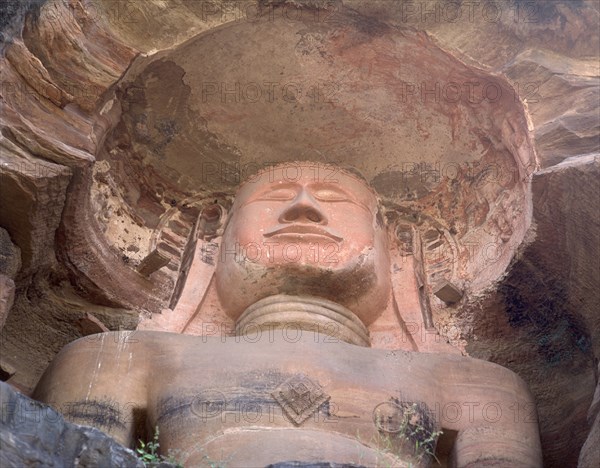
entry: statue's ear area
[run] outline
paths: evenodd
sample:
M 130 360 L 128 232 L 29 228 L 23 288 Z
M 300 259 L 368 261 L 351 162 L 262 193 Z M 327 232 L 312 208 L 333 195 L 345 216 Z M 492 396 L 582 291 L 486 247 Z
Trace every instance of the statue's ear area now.
M 203 208 L 198 221 L 197 232 L 197 238 L 205 240 L 211 240 L 222 235 L 231 217 L 231 213 L 216 200 L 212 203 Z
M 382 229 L 386 229 L 387 225 L 383 211 L 380 203 L 378 203 L 376 215 L 376 221 L 378 228 Z

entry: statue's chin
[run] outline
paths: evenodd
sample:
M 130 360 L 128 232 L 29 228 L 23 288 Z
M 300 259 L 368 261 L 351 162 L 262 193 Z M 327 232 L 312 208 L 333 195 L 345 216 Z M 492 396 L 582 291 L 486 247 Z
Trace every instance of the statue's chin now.
M 277 265 L 268 265 L 246 262 L 228 266 L 217 272 L 217 291 L 226 313 L 235 320 L 243 313 L 245 309 L 260 299 L 277 294 L 285 294 L 295 296 L 310 296 L 323 298 L 340 304 L 351 310 L 367 325 L 385 308 L 389 290 L 388 278 L 378 278 L 374 260 L 369 256 L 363 256 L 352 263 L 341 266 L 337 264 L 330 268 L 318 266 L 289 263 Z

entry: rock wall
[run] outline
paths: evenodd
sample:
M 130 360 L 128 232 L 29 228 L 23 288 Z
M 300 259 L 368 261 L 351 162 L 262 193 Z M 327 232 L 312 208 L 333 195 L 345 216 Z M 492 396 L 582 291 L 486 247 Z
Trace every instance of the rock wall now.
M 1 466 L 63 466 L 94 467 L 132 467 L 140 468 L 145 466 L 133 451 L 123 447 L 99 430 L 66 422 L 61 415 L 48 406 L 26 397 L 13 389 L 4 382 L 0 382 L 0 400 L 2 411 L 0 419 L 0 441 L 2 448 L 0 459 Z
M 3 41 L 1 46 L 0 179 L 0 273 L 1 375 L 24 393 L 31 390 L 49 361 L 65 344 L 91 330 L 80 321 L 91 320 L 98 329 L 135 329 L 140 318 L 167 309 L 181 270 L 183 251 L 200 212 L 208 200 L 228 206 L 233 184 L 220 172 L 204 185 L 188 178 L 201 162 L 230 161 L 269 161 L 258 146 L 238 145 L 242 137 L 275 146 L 285 139 L 285 131 L 270 135 L 264 130 L 278 122 L 297 132 L 297 141 L 280 148 L 304 147 L 297 157 L 333 159 L 355 135 L 371 131 L 368 142 L 382 141 L 381 156 L 371 158 L 363 169 L 384 197 L 400 237 L 417 224 L 427 250 L 424 259 L 433 319 L 440 333 L 466 354 L 503 364 L 524 377 L 536 395 L 546 466 L 575 466 L 592 422 L 586 419 L 598 378 L 596 369 L 600 351 L 598 190 L 599 6 L 594 0 L 523 1 L 510 0 L 487 3 L 426 1 L 417 2 L 296 0 L 231 2 L 227 1 L 42 0 L 3 4 Z M 435 151 L 435 143 L 447 138 L 441 130 L 419 148 L 404 137 L 390 142 L 377 122 L 398 118 L 394 129 L 423 136 L 441 127 L 434 114 L 419 121 L 419 109 L 430 109 L 417 84 L 413 115 L 397 95 L 399 117 L 395 116 L 390 96 L 367 92 L 384 93 L 420 75 L 401 75 L 420 65 L 409 52 L 400 60 L 399 44 L 408 37 L 426 54 L 446 60 L 457 70 L 467 70 L 455 80 L 462 85 L 477 76 L 481 83 L 499 83 L 511 102 L 501 112 L 524 116 L 521 120 L 494 113 L 498 107 L 472 106 L 474 127 L 484 136 L 472 139 L 473 151 L 456 146 L 456 160 Z M 309 88 L 319 84 L 322 97 L 342 87 L 341 101 L 327 103 L 305 95 L 295 103 L 280 100 L 257 113 L 258 106 L 235 107 L 230 100 L 203 107 L 202 83 L 217 81 L 206 70 L 226 69 L 238 82 L 245 76 L 235 52 L 242 49 L 234 33 L 225 41 L 210 42 L 211 33 L 227 37 L 226 27 L 242 29 L 257 55 L 278 57 L 272 41 L 261 40 L 271 27 L 279 26 L 282 39 L 302 22 L 310 31 L 298 45 L 299 56 L 280 56 L 281 67 L 303 63 L 295 79 Z M 479 168 L 502 167 L 518 175 L 519 195 L 509 186 L 509 198 L 498 196 L 498 177 L 477 169 L 454 182 L 438 168 L 439 181 L 431 183 L 438 162 L 479 163 Z M 467 291 L 462 300 L 449 306 L 433 296 L 433 282 L 449 276 Z M 456 240 L 476 221 L 489 240 L 474 254 Z M 333 75 L 319 81 L 300 70 L 332 70 L 345 60 L 356 75 Z M 167 263 L 149 276 L 139 274 L 138 267 L 151 254 Z M 332 118 L 319 141 L 309 132 L 311 118 Z M 240 108 L 266 118 L 257 128 L 240 119 Z M 257 81 L 273 76 L 260 74 L 259 63 L 247 63 Z M 449 128 L 460 129 L 461 116 L 448 113 Z M 502 246 L 503 255 L 485 255 L 489 243 Z M 354 134 L 335 127 L 336 118 L 353 125 Z M 442 108 L 435 86 L 449 83 L 441 78 L 428 85 Z M 380 47 L 372 57 L 359 41 Z M 185 61 L 191 52 L 204 48 L 193 64 Z M 211 157 L 197 160 L 191 152 L 195 147 Z M 407 132 L 401 120 L 421 124 Z M 262 59 L 263 70 L 274 70 L 272 61 Z M 351 164 L 362 165 L 359 150 Z M 435 255 L 440 245 L 451 255 Z M 151 110 L 165 110 L 160 119 Z

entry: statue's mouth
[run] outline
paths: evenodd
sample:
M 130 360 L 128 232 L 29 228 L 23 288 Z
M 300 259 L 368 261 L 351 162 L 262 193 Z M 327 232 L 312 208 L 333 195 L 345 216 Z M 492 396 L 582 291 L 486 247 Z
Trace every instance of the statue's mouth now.
M 335 230 L 331 228 L 321 226 L 306 224 L 288 224 L 282 225 L 280 224 L 266 231 L 263 235 L 264 237 L 269 238 L 281 235 L 287 235 L 301 237 L 312 237 L 314 236 L 323 237 L 339 242 L 343 240 L 343 237 Z

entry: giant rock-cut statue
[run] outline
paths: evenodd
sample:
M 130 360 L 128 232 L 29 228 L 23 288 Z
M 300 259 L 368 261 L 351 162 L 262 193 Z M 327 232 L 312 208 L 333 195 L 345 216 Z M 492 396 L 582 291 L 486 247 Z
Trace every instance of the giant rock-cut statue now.
M 349 170 L 323 171 L 323 166 L 305 162 L 276 165 L 260 172 L 241 185 L 224 231 L 212 283 L 221 312 L 235 324 L 233 336 L 195 336 L 153 331 L 106 333 L 74 341 L 58 355 L 38 385 L 35 397 L 54 405 L 75 422 L 99 427 L 126 445 L 132 445 L 143 431 L 159 428 L 162 453 L 172 450 L 185 467 L 221 463 L 227 466 L 267 466 L 287 462 L 309 463 L 324 462 L 362 466 L 431 466 L 436 456 L 451 466 L 541 467 L 541 452 L 533 400 L 524 382 L 510 370 L 491 363 L 454 354 L 371 348 L 370 329 L 399 298 L 392 291 L 393 266 L 386 227 L 376 195 L 362 179 Z

